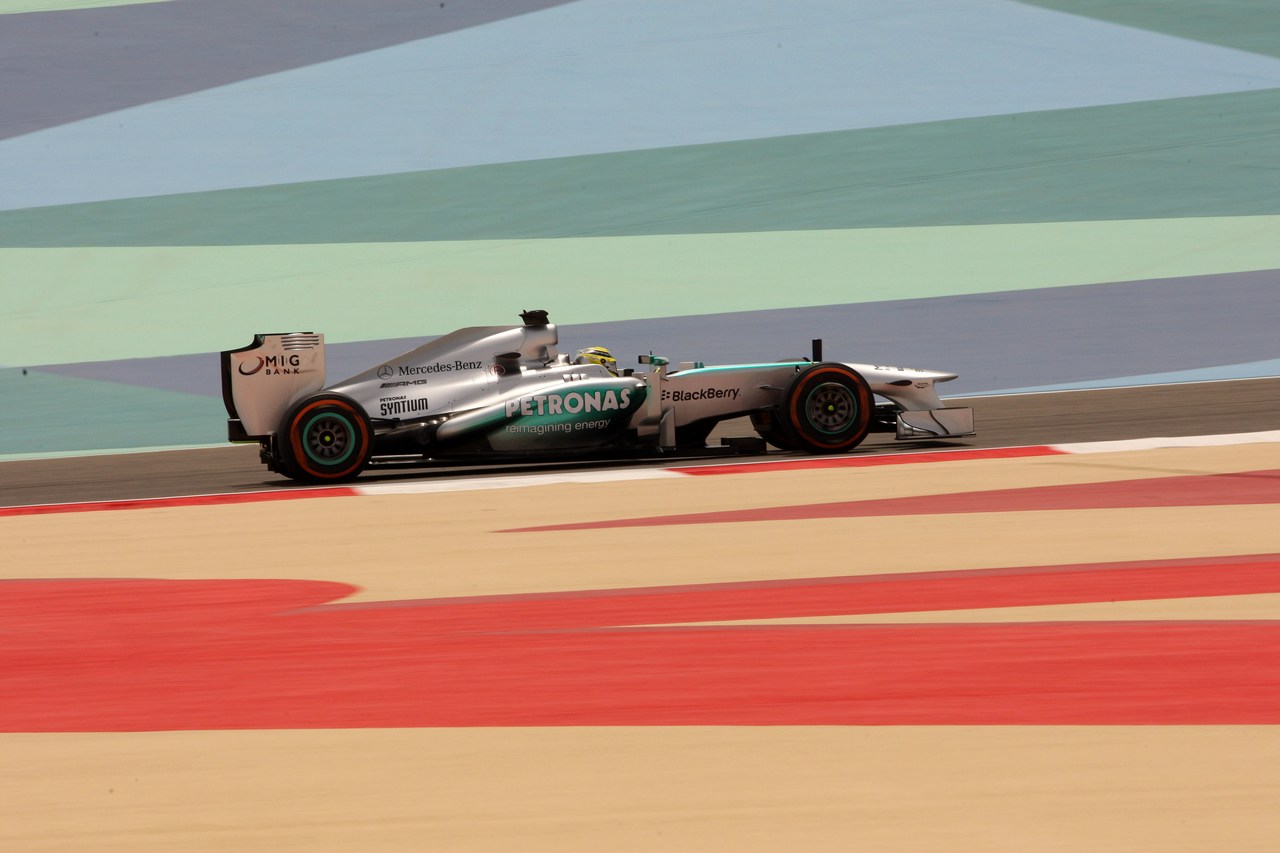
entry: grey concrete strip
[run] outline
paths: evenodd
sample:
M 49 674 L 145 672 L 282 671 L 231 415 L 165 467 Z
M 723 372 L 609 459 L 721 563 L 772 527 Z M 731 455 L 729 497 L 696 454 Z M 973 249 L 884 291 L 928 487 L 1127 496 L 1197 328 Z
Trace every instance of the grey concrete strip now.
M 832 359 L 948 370 L 961 376 L 940 389 L 947 395 L 986 393 L 1027 386 L 1091 381 L 1150 373 L 1174 374 L 1212 366 L 1260 362 L 1276 356 L 1274 318 L 1280 317 L 1280 269 L 1253 272 L 958 296 L 571 326 L 562 330 L 562 338 L 605 344 L 629 358 L 655 347 L 672 358 L 722 363 L 809 355 L 811 338 L 824 339 L 824 355 Z
M 1266 364 L 1276 356 L 1274 318 L 1280 317 L 1280 269 L 1251 272 L 983 294 L 560 326 L 562 351 L 593 345 L 609 346 L 624 366 L 635 366 L 635 356 L 653 351 L 673 359 L 728 363 L 809 356 L 811 339 L 823 339 L 825 357 L 840 360 L 940 369 L 959 373 L 961 378 L 941 388 L 948 395 L 988 393 L 1023 387 L 1104 382 L 1112 378 L 1161 373 L 1166 380 L 1220 365 Z M 209 354 L 45 366 L 39 370 L 59 375 L 212 396 L 221 394 L 217 355 Z M 423 337 L 328 345 L 329 380 L 340 380 L 430 339 Z M 228 349 L 248 343 L 253 330 L 245 330 L 244 340 L 227 340 Z M 538 306 L 527 298 L 512 311 Z
M 274 0 L 177 0 L 173 2 L 6 16 L 0 29 L 0 57 L 4 58 L 6 82 L 0 89 L 0 140 L 126 108 L 471 27 L 558 5 L 568 0 L 450 0 L 441 3 L 416 0 Z
M 45 373 L 175 392 L 213 396 L 221 396 L 220 362 L 218 352 L 166 357 L 136 358 L 110 361 L 41 366 L 34 369 Z M 326 344 L 327 377 L 332 382 L 348 377 L 429 340 L 434 336 L 419 338 L 408 338 L 333 344 Z M 249 344 L 256 330 L 247 330 L 242 340 L 227 341 L 227 349 Z

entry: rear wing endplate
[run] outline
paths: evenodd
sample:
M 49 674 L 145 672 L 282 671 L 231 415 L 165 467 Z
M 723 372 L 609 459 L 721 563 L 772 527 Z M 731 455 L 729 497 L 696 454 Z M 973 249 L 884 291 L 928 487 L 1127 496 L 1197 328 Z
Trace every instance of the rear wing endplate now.
M 257 334 L 249 346 L 221 352 L 221 366 L 223 399 L 229 416 L 228 431 L 231 440 L 251 440 L 267 436 L 275 432 L 288 409 L 293 403 L 322 389 L 326 381 L 323 334 L 298 332 L 283 334 Z

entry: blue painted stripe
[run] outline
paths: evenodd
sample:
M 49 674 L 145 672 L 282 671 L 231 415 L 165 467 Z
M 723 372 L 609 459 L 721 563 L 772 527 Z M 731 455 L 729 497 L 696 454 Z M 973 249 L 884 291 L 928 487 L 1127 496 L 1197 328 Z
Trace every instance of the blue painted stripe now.
M 814 0 L 741 0 L 732 4 L 660 0 L 584 0 L 416 42 L 184 96 L 14 138 L 0 144 L 0 209 L 276 184 L 900 124 L 1280 87 L 1280 60 L 999 0 L 975 4 L 936 0 L 864 0 L 855 4 Z

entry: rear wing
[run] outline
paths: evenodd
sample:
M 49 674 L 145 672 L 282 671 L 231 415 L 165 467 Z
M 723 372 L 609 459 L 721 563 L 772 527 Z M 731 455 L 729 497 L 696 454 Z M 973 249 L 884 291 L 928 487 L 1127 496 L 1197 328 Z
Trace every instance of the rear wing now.
M 292 403 L 322 390 L 325 384 L 325 362 L 323 334 L 309 333 L 256 334 L 252 343 L 239 349 L 220 352 L 223 398 L 228 414 L 228 436 L 230 441 L 251 441 L 274 434 Z

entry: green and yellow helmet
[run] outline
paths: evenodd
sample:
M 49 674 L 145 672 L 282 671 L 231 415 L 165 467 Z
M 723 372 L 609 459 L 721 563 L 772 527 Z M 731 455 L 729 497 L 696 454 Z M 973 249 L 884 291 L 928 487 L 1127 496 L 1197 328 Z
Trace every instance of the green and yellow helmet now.
M 618 375 L 616 360 L 607 348 L 598 346 L 579 349 L 573 361 L 577 364 L 585 364 L 589 363 L 604 366 L 612 375 Z

